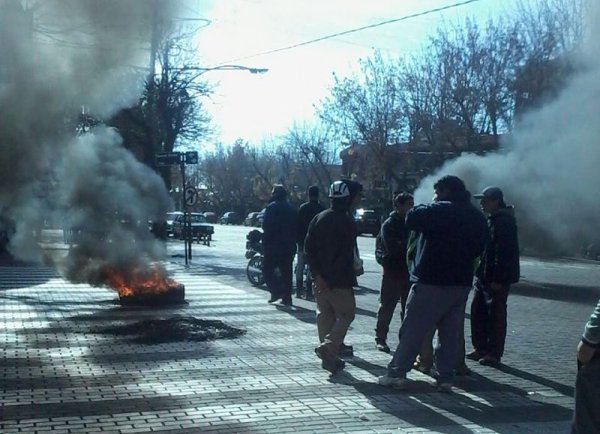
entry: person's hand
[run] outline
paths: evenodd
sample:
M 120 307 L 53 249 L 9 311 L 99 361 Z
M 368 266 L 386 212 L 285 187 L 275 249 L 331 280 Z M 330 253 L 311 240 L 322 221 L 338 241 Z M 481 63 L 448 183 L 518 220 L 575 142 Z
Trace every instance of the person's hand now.
M 320 274 L 314 277 L 314 284 L 317 291 L 325 291 L 329 290 L 329 288 L 327 284 Z
M 493 290 L 497 292 L 502 290 L 503 289 L 503 285 L 500 283 L 494 282 L 490 285 L 492 289 Z
M 577 358 L 582 364 L 586 364 L 587 363 L 591 360 L 594 355 L 596 350 L 595 348 L 588 345 L 584 342 L 580 341 L 577 347 Z

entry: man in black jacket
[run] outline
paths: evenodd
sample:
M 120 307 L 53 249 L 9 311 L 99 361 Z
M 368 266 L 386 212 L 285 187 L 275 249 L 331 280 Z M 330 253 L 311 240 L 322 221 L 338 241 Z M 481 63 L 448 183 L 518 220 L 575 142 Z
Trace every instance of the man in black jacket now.
M 304 245 L 305 254 L 314 279 L 314 283 L 317 308 L 317 326 L 320 344 L 314 350 L 322 362 L 322 367 L 334 374 L 344 368 L 344 361 L 340 359 L 340 348 L 349 327 L 354 319 L 356 306 L 353 289 L 357 282 L 354 266 L 354 253 L 356 238 L 356 232 L 353 219 L 348 211 L 352 203 L 350 190 L 345 181 L 335 181 L 330 188 L 331 207 L 315 216 L 309 226 Z
M 379 299 L 380 303 L 377 315 L 375 334 L 376 348 L 380 351 L 389 353 L 390 349 L 386 342 L 390 323 L 399 300 L 401 307 L 400 316 L 404 317 L 405 306 L 409 288 L 408 269 L 406 258 L 408 235 L 405 225 L 405 216 L 407 211 L 414 206 L 413 196 L 405 192 L 400 192 L 394 198 L 394 210 L 382 225 L 376 240 L 376 260 L 383 268 L 383 272 Z
M 507 298 L 509 293 L 510 285 L 518 281 L 520 273 L 517 227 L 513 207 L 505 205 L 503 191 L 497 187 L 489 187 L 473 197 L 480 199 L 481 210 L 488 216 L 488 224 L 490 231 L 490 237 L 476 272 L 476 278 L 474 284 L 474 295 L 471 306 L 471 326 L 473 351 L 468 354 L 467 358 L 477 360 L 483 365 L 494 365 L 499 363 L 504 352 L 507 324 Z
M 262 227 L 263 231 L 263 273 L 265 281 L 271 294 L 269 304 L 281 300 L 283 305 L 292 306 L 291 292 L 292 288 L 292 267 L 293 259 L 296 249 L 296 238 L 297 210 L 287 202 L 287 190 L 281 185 L 274 185 L 270 202 L 265 210 Z
M 414 258 L 409 265 L 410 279 L 413 284 L 408 297 L 405 316 L 399 332 L 399 344 L 385 376 L 379 377 L 379 384 L 388 387 L 404 388 L 407 383 L 406 374 L 413 368 L 413 363 L 427 333 L 436 326 L 438 330 L 438 344 L 436 350 L 435 365 L 437 373 L 437 386 L 440 391 L 451 391 L 457 355 L 461 321 L 464 322 L 464 306 L 472 285 L 475 260 L 481 255 L 486 242 L 488 230 L 484 216 L 470 202 L 470 195 L 461 179 L 455 176 L 448 175 L 441 178 L 434 185 L 435 195 L 433 204 L 414 206 L 406 215 L 406 228 L 416 232 L 414 251 L 408 253 Z
M 308 201 L 302 204 L 298 210 L 297 253 L 296 278 L 296 296 L 300 297 L 306 282 L 305 295 L 307 300 L 313 300 L 312 287 L 312 280 L 307 277 L 307 282 L 303 281 L 305 265 L 304 242 L 307 232 L 310 223 L 314 217 L 316 215 L 325 209 L 319 202 L 319 188 L 313 185 L 308 188 Z

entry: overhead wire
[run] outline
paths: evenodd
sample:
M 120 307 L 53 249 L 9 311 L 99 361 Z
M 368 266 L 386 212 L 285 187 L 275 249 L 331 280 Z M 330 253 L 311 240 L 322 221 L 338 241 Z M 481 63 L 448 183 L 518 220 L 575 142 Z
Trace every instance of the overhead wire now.
M 360 27 L 327 35 L 302 42 L 274 49 L 256 53 L 220 62 L 218 63 L 229 63 L 267 55 L 290 50 L 304 46 L 313 44 L 338 37 L 390 24 L 403 21 L 414 18 L 432 14 L 455 8 L 469 4 L 478 2 L 483 0 L 467 0 L 460 2 L 411 14 Z

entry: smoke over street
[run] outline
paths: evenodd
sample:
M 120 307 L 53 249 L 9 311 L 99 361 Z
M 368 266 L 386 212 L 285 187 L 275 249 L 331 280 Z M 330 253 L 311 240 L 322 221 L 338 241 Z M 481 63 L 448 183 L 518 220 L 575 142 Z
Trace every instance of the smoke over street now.
M 0 143 L 0 214 L 16 224 L 8 249 L 16 258 L 39 261 L 41 253 L 33 235 L 47 222 L 70 228 L 81 228 L 84 233 L 98 236 L 83 237 L 63 265 L 63 271 L 70 279 L 89 282 L 98 268 L 108 264 L 125 263 L 141 258 L 149 260 L 162 258 L 163 249 L 148 232 L 148 220 L 163 216 L 169 205 L 168 194 L 160 177 L 123 148 L 117 132 L 104 126 L 99 126 L 78 135 L 69 120 L 76 118 L 83 108 L 98 117 L 106 118 L 137 100 L 146 71 L 133 75 L 131 66 L 146 67 L 149 63 L 153 12 L 149 2 L 142 0 L 53 0 L 29 2 L 29 8 L 24 15 L 20 2 L 4 0 L 5 11 L 15 11 L 14 16 L 6 15 L 0 24 Z M 166 21 L 174 12 L 173 7 L 177 2 L 157 2 L 156 13 Z M 105 243 L 95 242 L 100 236 Z
M 424 179 L 415 193 L 417 203 L 429 202 L 432 196 L 434 181 L 444 174 L 456 174 L 464 179 L 472 193 L 482 190 L 487 185 L 497 185 L 503 189 L 508 202 L 516 206 L 521 228 L 521 234 L 538 248 L 545 248 L 548 241 L 555 249 L 573 252 L 584 244 L 600 240 L 597 229 L 600 213 L 600 204 L 598 190 L 600 183 L 600 109 L 600 47 L 597 43 L 600 31 L 598 24 L 598 6 L 592 12 L 584 49 L 576 63 L 581 67 L 558 97 L 537 111 L 528 113 L 515 128 L 508 143 L 503 143 L 503 151 L 498 154 L 484 156 L 466 155 L 447 163 L 435 174 Z M 534 239 L 541 234 L 545 241 Z

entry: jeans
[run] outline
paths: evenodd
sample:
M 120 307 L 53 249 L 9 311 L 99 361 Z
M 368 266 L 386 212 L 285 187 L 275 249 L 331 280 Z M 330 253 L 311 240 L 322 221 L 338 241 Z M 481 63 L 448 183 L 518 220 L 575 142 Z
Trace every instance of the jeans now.
M 600 433 L 600 413 L 598 410 L 600 407 L 600 355 L 597 353 L 595 357 L 588 363 L 580 367 L 577 374 L 575 389 L 575 406 L 571 434 L 596 434 Z
M 263 275 L 272 298 L 281 298 L 285 300 L 291 300 L 292 286 L 292 273 L 293 253 L 290 255 L 286 255 L 279 252 L 268 252 L 265 250 L 263 258 Z
M 488 354 L 498 359 L 503 357 L 507 328 L 507 300 L 509 292 L 509 285 L 504 286 L 499 290 L 493 290 L 489 284 L 485 284 L 477 279 L 474 285 L 474 294 L 471 306 L 471 319 L 472 341 L 473 346 L 480 354 Z
M 461 286 L 440 286 L 417 283 L 413 285 L 408 296 L 405 317 L 400 328 L 400 340 L 391 362 L 388 366 L 388 375 L 392 377 L 403 378 L 412 368 L 416 357 L 428 332 L 437 327 L 438 331 L 438 343 L 435 353 L 435 365 L 439 381 L 452 381 L 458 352 L 459 333 L 461 329 L 461 321 L 464 325 L 464 307 L 471 287 Z
M 384 274 L 382 278 L 379 301 L 380 303 L 377 315 L 377 320 L 375 332 L 377 342 L 386 342 L 390 323 L 399 300 L 401 305 L 400 315 L 403 319 L 409 287 L 408 278 L 400 278 L 394 277 Z

